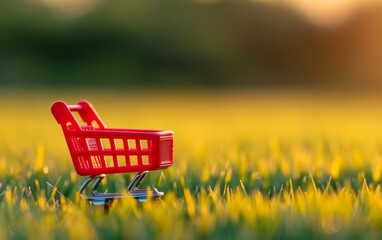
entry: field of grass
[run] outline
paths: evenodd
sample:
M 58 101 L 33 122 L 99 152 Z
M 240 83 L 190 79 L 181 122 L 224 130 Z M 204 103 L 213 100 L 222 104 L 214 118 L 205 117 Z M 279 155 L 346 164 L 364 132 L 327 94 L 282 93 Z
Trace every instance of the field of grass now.
M 66 90 L 30 92 L 23 91 L 1 92 L 0 99 L 0 239 L 245 239 L 380 239 L 382 235 L 382 194 L 381 190 L 382 154 L 382 98 L 374 95 L 328 92 L 270 91 L 233 91 L 199 92 L 131 91 L 123 92 L 99 91 L 83 92 Z M 166 193 L 161 201 L 138 204 L 133 198 L 114 202 L 108 214 L 104 214 L 103 208 L 91 206 L 78 195 L 78 188 L 85 178 L 78 176 L 74 170 L 61 130 L 50 112 L 50 105 L 58 98 L 72 104 L 81 99 L 89 99 L 108 127 L 159 129 L 169 129 L 175 132 L 175 166 L 162 171 L 153 171 L 142 185 L 153 186 Z M 102 186 L 103 191 L 123 191 L 132 174 L 107 176 Z

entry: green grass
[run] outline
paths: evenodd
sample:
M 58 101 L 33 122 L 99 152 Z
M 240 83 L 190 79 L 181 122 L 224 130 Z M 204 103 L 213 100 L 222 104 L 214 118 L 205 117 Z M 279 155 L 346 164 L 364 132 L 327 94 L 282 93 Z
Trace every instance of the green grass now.
M 376 96 L 355 96 L 348 93 L 256 92 L 182 92 L 178 93 L 142 91 L 134 92 L 96 92 L 43 91 L 39 92 L 13 92 L 0 94 L 0 201 L 0 239 L 112 239 L 116 238 L 131 239 L 333 239 L 380 239 L 382 235 L 382 209 L 381 186 L 382 154 L 381 99 Z M 173 167 L 162 171 L 152 171 L 142 185 L 155 187 L 166 193 L 162 201 L 139 204 L 131 198 L 115 202 L 106 216 L 102 208 L 90 206 L 85 200 L 81 199 L 77 191 L 84 178 L 75 173 L 61 130 L 50 113 L 50 106 L 57 98 L 72 103 L 84 98 L 90 100 L 108 126 L 126 128 L 169 129 L 175 131 L 175 162 Z M 101 188 L 105 191 L 123 191 L 132 174 L 107 176 Z

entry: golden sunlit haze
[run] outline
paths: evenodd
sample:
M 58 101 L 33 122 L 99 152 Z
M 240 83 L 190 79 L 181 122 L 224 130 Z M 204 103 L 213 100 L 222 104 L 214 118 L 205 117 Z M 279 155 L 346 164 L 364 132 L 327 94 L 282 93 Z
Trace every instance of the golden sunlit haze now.
M 373 7 L 379 4 L 380 5 L 382 1 L 374 0 L 288 0 L 284 1 L 279 1 L 287 4 L 301 12 L 305 17 L 313 23 L 319 26 L 326 27 L 334 27 L 342 24 L 353 17 L 357 13 L 367 8 Z

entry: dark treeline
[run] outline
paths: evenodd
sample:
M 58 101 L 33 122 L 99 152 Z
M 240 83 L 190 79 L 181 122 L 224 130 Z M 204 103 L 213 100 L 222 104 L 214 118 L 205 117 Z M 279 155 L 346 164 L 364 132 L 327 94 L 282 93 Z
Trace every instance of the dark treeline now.
M 360 12 L 345 24 L 335 28 L 320 28 L 309 23 L 297 12 L 286 7 L 243 1 L 217 1 L 213 3 L 203 4 L 196 1 L 177 0 L 153 1 L 100 1 L 96 7 L 80 17 L 68 18 L 56 14 L 44 5 L 30 1 L 15 0 L 0 2 L 0 87 L 97 87 L 216 87 L 281 86 L 330 86 L 334 85 L 361 86 L 378 86 L 382 79 L 382 69 L 379 65 L 382 60 L 382 8 L 376 8 Z

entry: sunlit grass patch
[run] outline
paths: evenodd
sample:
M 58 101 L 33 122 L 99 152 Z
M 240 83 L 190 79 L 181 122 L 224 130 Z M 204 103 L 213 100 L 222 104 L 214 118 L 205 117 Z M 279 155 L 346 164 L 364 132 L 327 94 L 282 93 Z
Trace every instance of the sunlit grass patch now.
M 93 93 L 89 92 L 71 96 L 70 101 L 87 98 L 97 107 L 107 125 L 111 127 L 170 129 L 175 131 L 175 162 L 172 168 L 150 172 L 143 184 L 147 188 L 156 187 L 166 195 L 159 201 L 139 204 L 133 199 L 116 200 L 106 215 L 102 207 L 91 206 L 79 196 L 78 189 L 85 177 L 78 176 L 74 170 L 61 130 L 49 112 L 50 104 L 60 97 L 48 94 L 22 95 L 32 100 L 21 104 L 17 97 L 0 97 L 0 101 L 8 103 L 1 106 L 2 113 L 8 113 L 7 118 L 0 118 L 2 138 L 0 142 L 0 224 L 5 227 L 0 229 L 0 239 L 40 239 L 44 238 L 67 239 L 103 239 L 107 238 L 158 239 L 275 239 L 343 239 L 356 238 L 379 239 L 382 233 L 382 203 L 380 182 L 382 166 L 382 128 L 380 124 L 382 116 L 378 102 L 364 99 L 356 104 L 349 104 L 346 96 L 329 97 L 286 94 L 276 97 L 271 94 L 248 93 L 242 94 L 203 93 L 167 94 L 168 98 L 163 98 L 164 94 L 143 92 L 127 95 Z M 122 192 L 134 174 L 119 174 L 105 177 L 99 191 Z M 29 123 L 23 122 L 27 114 Z

